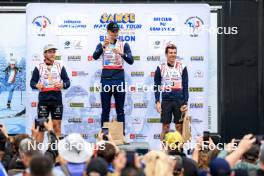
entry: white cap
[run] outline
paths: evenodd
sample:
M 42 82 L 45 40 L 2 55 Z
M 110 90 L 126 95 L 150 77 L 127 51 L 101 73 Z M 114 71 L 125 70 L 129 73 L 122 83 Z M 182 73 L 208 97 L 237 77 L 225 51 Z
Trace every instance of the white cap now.
M 16 59 L 12 58 L 9 60 L 9 64 L 16 64 Z
M 52 49 L 57 50 L 57 48 L 52 44 L 48 44 L 44 46 L 43 51 L 44 52 L 45 52 Z
M 59 147 L 58 150 L 60 156 L 67 161 L 73 163 L 81 163 L 87 161 L 92 156 L 93 152 L 93 150 L 91 144 L 85 141 L 80 134 L 75 133 L 71 133 L 73 134 L 70 134 L 65 138 L 64 139 L 59 141 L 58 146 Z

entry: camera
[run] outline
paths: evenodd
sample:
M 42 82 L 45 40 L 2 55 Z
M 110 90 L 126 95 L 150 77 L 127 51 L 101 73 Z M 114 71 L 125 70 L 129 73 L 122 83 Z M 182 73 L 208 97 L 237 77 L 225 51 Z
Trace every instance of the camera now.
M 41 132 L 45 131 L 45 129 L 44 122 L 48 122 L 49 119 L 43 118 L 38 118 L 40 119 L 35 119 L 35 128 L 39 127 L 39 131 L 43 131 Z
M 209 141 L 210 136 L 210 132 L 208 131 L 204 131 L 203 134 L 203 140 L 204 142 Z
M 108 141 L 108 137 L 107 136 L 109 133 L 109 129 L 107 128 L 102 128 L 103 138 L 103 140 Z

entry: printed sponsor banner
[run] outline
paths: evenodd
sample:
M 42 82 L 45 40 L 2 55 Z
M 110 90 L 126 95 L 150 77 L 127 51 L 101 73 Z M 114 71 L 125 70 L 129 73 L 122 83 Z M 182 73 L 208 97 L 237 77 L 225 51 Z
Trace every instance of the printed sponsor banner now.
M 102 66 L 102 59 L 94 60 L 92 56 L 97 44 L 104 41 L 106 34 L 106 26 L 111 21 L 117 22 L 120 28 L 119 40 L 129 43 L 135 61 L 133 65 L 124 64 L 126 86 L 130 87 L 126 95 L 124 110 L 126 122 L 126 138 L 132 142 L 149 142 L 151 148 L 156 149 L 160 148 L 159 137 L 161 130 L 160 117 L 155 108 L 155 99 L 153 91 L 147 91 L 154 83 L 154 73 L 158 65 L 166 61 L 165 52 L 166 45 L 172 43 L 177 45 L 177 56 L 187 67 L 189 74 L 189 113 L 192 117 L 193 137 L 208 129 L 207 85 L 209 34 L 201 31 L 203 27 L 210 26 L 209 20 L 210 16 L 209 6 L 204 4 L 177 4 L 173 5 L 165 4 L 62 4 L 28 4 L 27 9 L 27 25 L 28 31 L 35 31 L 27 33 L 27 85 L 29 85 L 32 71 L 36 65 L 43 61 L 43 54 L 42 47 L 50 42 L 58 47 L 57 56 L 57 61 L 63 63 L 71 80 L 71 87 L 63 92 L 63 100 L 64 108 L 62 128 L 64 134 L 75 132 L 81 133 L 90 142 L 95 142 L 95 137 L 100 129 L 101 106 L 100 93 L 100 78 Z M 38 93 L 27 86 L 27 130 L 29 133 L 32 122 L 36 116 L 37 99 Z M 114 97 L 112 99 L 110 118 L 116 118 Z M 190 29 L 191 33 L 186 33 L 185 29 Z

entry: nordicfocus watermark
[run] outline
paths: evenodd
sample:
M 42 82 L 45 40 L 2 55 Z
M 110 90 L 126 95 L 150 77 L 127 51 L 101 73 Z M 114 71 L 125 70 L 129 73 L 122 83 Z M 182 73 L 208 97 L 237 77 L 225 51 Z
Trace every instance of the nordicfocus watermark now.
M 27 150 L 32 150 L 45 151 L 49 149 L 54 151 L 59 150 L 78 152 L 85 150 L 85 147 L 86 149 L 88 144 L 90 148 L 94 150 L 106 150 L 105 143 L 101 143 L 100 145 L 92 143 L 86 143 L 86 144 L 81 142 L 79 143 L 67 143 L 67 142 L 60 144 L 58 141 L 54 143 L 39 143 L 35 141 L 33 142 L 28 142 L 27 145 Z M 173 143 L 169 144 L 165 142 L 160 142 L 160 148 L 167 151 L 177 150 L 178 151 L 184 150 L 185 151 L 192 149 L 199 151 L 209 150 L 213 151 L 214 150 L 220 150 L 218 151 L 224 150 L 228 151 L 233 150 L 233 151 L 237 149 L 238 145 L 237 143 L 230 143 L 228 144 L 224 143 L 220 143 L 216 144 L 204 142 L 202 144 L 196 143 L 195 146 L 192 146 L 191 143 L 186 143 L 182 144 L 178 143 Z
M 127 85 L 129 84 L 126 82 L 121 82 L 120 84 L 116 85 L 105 85 L 101 83 L 94 83 L 92 87 L 90 87 L 90 91 L 93 92 L 110 92 L 114 91 L 119 92 L 169 92 L 173 91 L 173 90 L 172 86 L 164 85 L 146 85 L 141 83 L 131 84 Z
M 72 151 L 79 152 L 85 150 L 86 147 L 87 149 L 87 145 L 89 145 L 88 147 L 93 149 L 94 150 L 105 150 L 105 144 L 103 143 L 99 145 L 92 143 L 81 143 L 83 142 L 77 143 L 69 143 L 71 142 L 60 143 L 57 141 L 53 143 L 39 143 L 35 141 L 33 143 L 29 142 L 27 144 L 27 149 L 30 150 L 46 151 L 46 150 L 50 149 L 54 151 L 57 150 Z
M 233 151 L 237 149 L 238 145 L 237 143 L 230 143 L 228 144 L 224 143 L 212 144 L 214 143 L 203 142 L 202 144 L 198 143 L 196 143 L 193 147 L 191 143 L 183 143 L 185 144 L 173 143 L 169 144 L 165 142 L 161 142 L 160 145 L 161 148 L 165 150 L 175 150 L 179 151 L 183 149 L 185 151 L 189 150 L 190 149 L 194 149 L 198 151 L 211 150 L 211 151 L 216 150 L 220 150 L 218 151 L 225 150 L 231 150 Z

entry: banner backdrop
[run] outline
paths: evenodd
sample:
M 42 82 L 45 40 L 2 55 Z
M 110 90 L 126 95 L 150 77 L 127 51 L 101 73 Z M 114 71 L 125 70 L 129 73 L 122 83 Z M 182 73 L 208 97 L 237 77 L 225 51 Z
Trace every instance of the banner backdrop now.
M 160 148 L 159 133 L 161 132 L 160 115 L 156 112 L 154 94 L 151 90 L 154 82 L 154 72 L 159 64 L 166 61 L 165 54 L 165 46 L 170 43 L 177 44 L 177 59 L 182 59 L 188 69 L 189 77 L 189 112 L 192 118 L 192 130 L 194 136 L 200 134 L 208 128 L 207 88 L 208 52 L 209 32 L 208 32 L 210 17 L 209 5 L 203 4 L 29 4 L 26 11 L 27 17 L 27 95 L 27 130 L 29 131 L 32 123 L 37 114 L 38 91 L 33 91 L 29 84 L 32 72 L 35 66 L 43 61 L 43 46 L 49 43 L 55 44 L 58 48 L 56 60 L 63 63 L 71 80 L 71 87 L 63 92 L 64 113 L 63 118 L 63 133 L 79 132 L 90 142 L 95 142 L 95 136 L 100 128 L 101 105 L 99 89 L 102 64 L 102 59 L 94 60 L 92 56 L 97 44 L 103 41 L 106 34 L 106 26 L 111 21 L 117 22 L 121 30 L 119 39 L 129 43 L 135 61 L 133 65 L 125 64 L 125 77 L 128 91 L 126 95 L 125 107 L 126 123 L 126 139 L 137 142 L 149 142 L 151 148 Z M 116 117 L 114 100 L 112 98 L 111 118 Z

